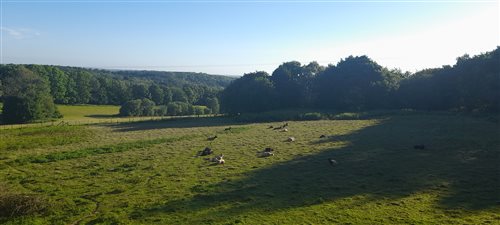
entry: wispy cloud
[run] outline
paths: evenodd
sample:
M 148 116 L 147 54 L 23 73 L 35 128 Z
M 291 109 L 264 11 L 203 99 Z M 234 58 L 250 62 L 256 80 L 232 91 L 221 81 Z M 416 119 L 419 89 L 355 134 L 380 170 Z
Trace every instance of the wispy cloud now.
M 1 32 L 4 32 L 9 36 L 15 39 L 22 39 L 31 38 L 33 37 L 40 36 L 40 33 L 37 31 L 33 29 L 25 28 L 14 28 L 4 27 L 0 27 Z

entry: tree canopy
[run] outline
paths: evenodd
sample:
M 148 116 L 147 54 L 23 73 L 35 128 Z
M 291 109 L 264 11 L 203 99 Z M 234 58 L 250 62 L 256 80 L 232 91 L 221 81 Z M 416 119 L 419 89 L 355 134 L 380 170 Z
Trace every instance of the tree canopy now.
M 432 69 L 426 69 L 412 74 L 395 69 L 389 69 L 378 64 L 367 56 L 350 56 L 333 65 L 323 68 L 315 62 L 303 66 L 297 61 L 283 63 L 275 70 L 271 76 L 264 72 L 258 72 L 247 74 L 231 83 L 221 94 L 221 107 L 226 113 L 259 112 L 276 109 L 298 108 L 313 107 L 321 109 L 331 109 L 340 111 L 407 108 L 423 110 L 448 110 L 489 111 L 498 112 L 500 100 L 500 57 L 500 48 L 498 47 L 493 51 L 473 57 L 466 55 L 458 58 L 455 65 Z
M 4 101 L 2 117 L 2 120 L 7 123 L 21 123 L 58 117 L 59 115 L 49 91 L 48 85 L 46 81 L 42 79 L 34 73 L 24 67 L 12 67 L 14 66 L 6 68 L 3 72 L 5 77 L 4 81 L 5 92 L 3 97 Z

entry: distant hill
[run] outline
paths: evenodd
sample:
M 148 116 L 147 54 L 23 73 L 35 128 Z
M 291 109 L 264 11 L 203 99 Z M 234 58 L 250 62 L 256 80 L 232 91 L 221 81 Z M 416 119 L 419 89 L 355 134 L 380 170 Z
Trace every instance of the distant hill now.
M 182 102 L 195 105 L 206 105 L 218 98 L 219 92 L 237 78 L 227 76 L 190 72 L 137 71 L 129 70 L 110 70 L 63 66 L 40 65 L 0 64 L 0 91 L 4 96 L 0 96 L 0 101 L 9 96 L 19 95 L 17 87 L 24 82 L 18 79 L 23 74 L 29 81 L 40 77 L 47 85 L 42 85 L 42 89 L 48 89 L 55 103 L 62 104 L 87 104 L 110 105 L 121 105 L 128 101 L 136 99 L 150 99 L 158 105 L 167 105 L 172 102 Z
M 62 71 L 82 70 L 86 70 L 92 73 L 127 80 L 136 79 L 152 81 L 170 86 L 174 86 L 181 87 L 185 85 L 200 85 L 218 88 L 226 88 L 231 82 L 237 78 L 228 76 L 193 72 L 158 71 L 138 70 L 116 70 L 94 69 L 75 67 L 70 67 L 58 66 Z

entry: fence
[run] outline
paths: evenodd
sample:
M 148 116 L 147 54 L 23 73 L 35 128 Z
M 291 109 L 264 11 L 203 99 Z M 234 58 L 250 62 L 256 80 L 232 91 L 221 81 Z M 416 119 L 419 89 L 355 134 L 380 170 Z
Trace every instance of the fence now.
M 20 128 L 34 127 L 55 126 L 69 126 L 80 125 L 103 124 L 116 124 L 125 123 L 140 122 L 157 121 L 161 121 L 182 118 L 190 118 L 211 117 L 215 117 L 222 116 L 219 114 L 213 114 L 211 115 L 200 115 L 178 116 L 171 116 L 149 117 L 124 117 L 120 118 L 98 119 L 92 119 L 84 120 L 86 119 L 66 120 L 62 120 L 42 122 L 23 124 L 10 124 L 0 125 L 0 130 Z

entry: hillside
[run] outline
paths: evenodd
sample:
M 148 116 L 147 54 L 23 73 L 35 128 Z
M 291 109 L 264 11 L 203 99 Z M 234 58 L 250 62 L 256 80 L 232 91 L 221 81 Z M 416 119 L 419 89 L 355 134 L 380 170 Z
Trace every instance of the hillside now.
M 207 98 L 216 98 L 218 92 L 227 86 L 234 78 L 226 76 L 204 74 L 206 73 L 182 72 L 140 71 L 116 71 L 75 67 L 71 67 L 44 65 L 38 65 L 2 64 L 0 68 L 0 91 L 5 97 L 16 92 L 15 86 L 23 81 L 15 81 L 23 74 L 29 79 L 42 78 L 46 84 L 52 97 L 57 104 L 77 104 L 120 105 L 130 100 L 145 98 L 152 100 L 158 105 L 165 105 L 172 101 L 184 102 L 192 104 L 206 104 Z

